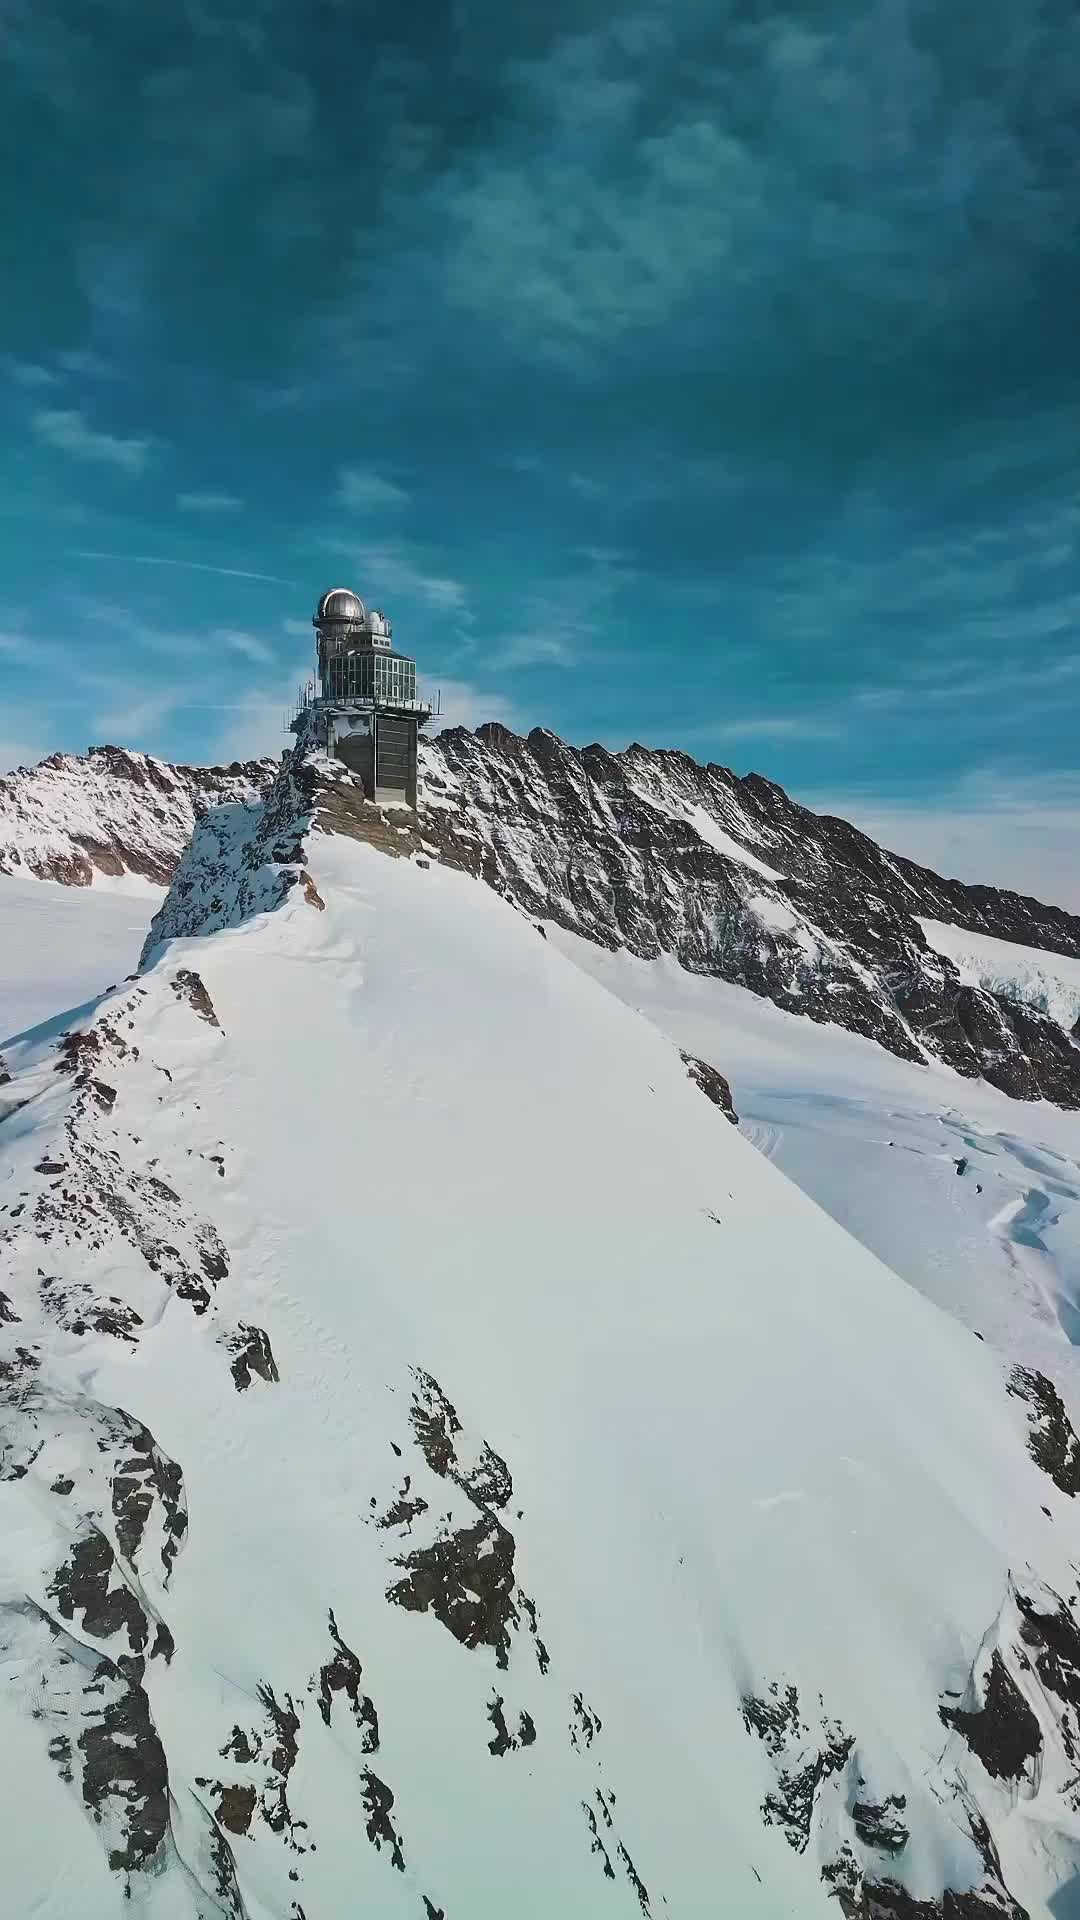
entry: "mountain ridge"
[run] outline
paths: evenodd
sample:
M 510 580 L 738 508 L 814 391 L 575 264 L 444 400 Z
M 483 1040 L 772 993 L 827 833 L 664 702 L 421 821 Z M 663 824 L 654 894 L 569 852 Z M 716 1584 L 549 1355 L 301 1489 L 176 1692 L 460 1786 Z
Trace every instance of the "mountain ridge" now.
M 760 774 L 740 775 L 673 750 L 573 748 L 542 728 L 523 738 L 495 722 L 474 732 L 453 728 L 422 744 L 420 818 L 404 828 L 435 857 L 467 866 L 533 918 L 648 959 L 670 952 L 684 967 L 738 984 L 792 1013 L 848 1028 L 911 1060 L 942 1059 L 965 1077 L 983 1077 L 1014 1097 L 1080 1108 L 1080 1049 L 1074 1036 L 1017 982 L 1007 991 L 971 980 L 929 942 L 920 920 L 942 921 L 1069 959 L 1080 957 L 1080 917 L 1007 890 L 949 880 L 883 849 L 841 818 L 813 814 Z M 266 760 L 219 769 L 181 769 L 115 749 L 98 749 L 84 760 L 57 755 L 14 785 L 0 783 L 0 869 L 87 882 L 97 870 L 138 872 L 162 882 L 174 871 L 195 821 L 213 806 L 254 805 L 275 777 L 279 763 Z M 404 830 L 369 807 L 365 831 L 391 844 Z
M 0 1111 L 12 1176 L 0 1203 L 0 1485 L 10 1546 L 0 1593 L 4 1751 L 17 1757 L 9 1816 L 50 1843 L 6 1868 L 14 1906 L 36 1911 L 44 1880 L 78 1877 L 85 1920 L 141 1909 L 152 1920 L 332 1920 L 358 1906 L 390 1916 L 697 1916 L 704 1901 L 766 1919 L 840 1912 L 856 1920 L 1046 1920 L 1074 1871 L 1080 1639 L 1074 1560 L 1077 1441 L 1056 1392 L 926 1304 L 785 1181 L 696 1088 L 676 1047 L 588 979 L 471 868 L 479 847 L 452 811 L 444 842 L 369 808 L 340 764 L 292 756 L 262 806 L 228 805 L 205 814 L 154 924 L 141 972 L 72 1023 L 59 1020 L 10 1047 Z
M 127 872 L 165 887 L 200 815 L 214 805 L 260 798 L 273 779 L 277 763 L 269 759 L 207 767 L 176 764 L 139 752 L 104 744 L 81 755 L 55 753 L 30 768 L 19 768 L 0 778 L 0 874 L 25 875 L 77 886 L 93 885 L 95 877 L 119 878 Z

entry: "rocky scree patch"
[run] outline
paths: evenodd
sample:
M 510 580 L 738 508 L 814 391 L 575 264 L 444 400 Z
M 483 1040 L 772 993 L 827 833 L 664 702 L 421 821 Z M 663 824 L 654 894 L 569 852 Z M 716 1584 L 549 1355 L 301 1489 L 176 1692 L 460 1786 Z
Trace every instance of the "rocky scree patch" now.
M 230 1256 L 216 1225 L 182 1190 L 189 1184 L 187 1170 L 168 1171 L 127 1121 L 129 1089 L 140 1112 L 159 1108 L 171 1079 L 139 1042 L 145 1008 L 164 991 L 195 1021 L 220 1033 L 217 1017 L 202 979 L 189 968 L 153 976 L 152 987 L 138 983 L 107 1000 L 87 1026 L 65 1032 L 56 1043 L 52 1070 L 71 1090 L 57 1117 L 52 1141 L 38 1158 L 13 1204 L 0 1210 L 0 1284 L 6 1304 L 4 1325 L 51 1326 L 78 1340 L 104 1335 L 134 1347 L 171 1299 L 185 1302 L 197 1317 L 208 1317 L 216 1326 L 238 1390 L 246 1389 L 254 1377 L 273 1383 L 278 1373 L 266 1332 L 245 1322 L 231 1326 L 222 1311 L 218 1292 L 230 1274 Z M 48 1095 L 48 1069 L 40 1064 L 25 1069 L 26 1102 Z M 130 1281 L 130 1293 L 104 1292 L 97 1275 L 107 1270 L 113 1282 Z M 135 1265 L 113 1257 L 107 1267 L 102 1257 L 126 1253 Z
M 912 1829 L 907 1795 L 900 1791 L 873 1794 L 869 1789 L 855 1737 L 827 1715 L 822 1706 L 805 1714 L 794 1682 L 771 1681 L 760 1695 L 746 1694 L 741 1704 L 745 1729 L 760 1740 L 770 1760 L 775 1782 L 761 1805 L 762 1825 L 778 1827 L 794 1852 L 805 1853 L 816 1838 L 822 1879 L 846 1920 L 1003 1920 L 1028 1920 L 1004 1886 L 999 1862 L 986 1822 L 954 1784 L 950 1790 L 958 1823 L 970 1832 L 975 1857 L 983 1867 L 982 1883 L 974 1888 L 944 1889 L 938 1899 L 915 1901 L 895 1875 L 909 1847 Z

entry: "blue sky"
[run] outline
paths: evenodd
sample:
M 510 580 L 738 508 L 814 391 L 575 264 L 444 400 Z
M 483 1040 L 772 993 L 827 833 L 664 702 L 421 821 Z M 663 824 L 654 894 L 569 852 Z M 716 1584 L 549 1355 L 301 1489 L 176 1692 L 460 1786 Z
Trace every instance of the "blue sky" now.
M 406 8 L 361 0 L 2 0 L 0 404 L 6 460 L 0 499 L 0 763 L 109 739 L 192 760 L 280 748 L 279 713 L 309 661 L 311 608 L 321 587 L 343 581 L 381 605 L 454 716 L 550 726 L 577 742 L 642 740 L 768 775 L 951 868 L 1075 899 L 1080 580 L 1080 17 L 1073 0 L 844 0 L 773 10 L 762 0 L 679 0 L 637 11 L 589 0 L 471 0 Z

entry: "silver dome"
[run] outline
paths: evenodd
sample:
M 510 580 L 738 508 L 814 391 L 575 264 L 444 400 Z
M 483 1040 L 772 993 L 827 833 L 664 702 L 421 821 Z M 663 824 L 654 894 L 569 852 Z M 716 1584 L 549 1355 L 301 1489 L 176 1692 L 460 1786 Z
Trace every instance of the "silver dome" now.
M 322 594 L 313 623 L 317 626 L 325 622 L 365 623 L 367 616 L 363 602 L 350 590 L 336 586 Z

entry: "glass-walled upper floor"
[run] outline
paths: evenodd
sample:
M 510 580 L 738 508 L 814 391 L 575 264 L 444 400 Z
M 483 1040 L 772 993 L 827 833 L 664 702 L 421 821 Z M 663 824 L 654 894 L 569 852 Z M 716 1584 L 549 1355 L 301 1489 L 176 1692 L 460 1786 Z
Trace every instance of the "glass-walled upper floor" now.
M 335 652 L 324 658 L 322 676 L 324 697 L 331 699 L 371 699 L 392 704 L 413 703 L 416 699 L 416 666 L 413 660 L 395 653 L 358 650 Z

